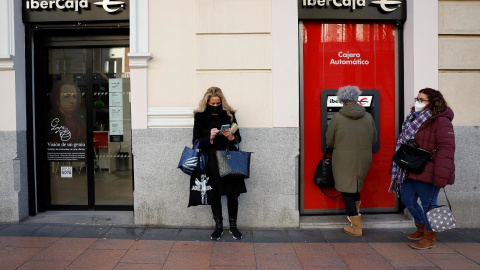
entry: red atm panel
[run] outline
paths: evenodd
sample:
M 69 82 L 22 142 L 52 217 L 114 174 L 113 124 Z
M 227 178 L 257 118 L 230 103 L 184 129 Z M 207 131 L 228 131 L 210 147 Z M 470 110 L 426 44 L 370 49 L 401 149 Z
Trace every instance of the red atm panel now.
M 342 198 L 331 199 L 323 195 L 320 189 L 314 185 L 313 178 L 315 167 L 323 155 L 321 147 L 321 138 L 322 134 L 321 125 L 321 92 L 325 89 L 337 89 L 342 86 L 355 85 L 362 89 L 377 89 L 380 94 L 380 144 L 379 151 L 373 154 L 373 162 L 361 192 L 362 208 L 368 212 L 388 212 L 394 210 L 396 200 L 394 195 L 388 192 L 390 181 L 389 169 L 395 142 L 395 88 L 396 82 L 395 73 L 395 28 L 393 23 L 336 23 L 304 22 L 303 41 L 303 174 L 303 190 L 302 195 L 303 213 L 318 213 L 343 212 L 335 209 L 344 209 Z M 334 189 L 326 190 L 333 195 L 339 194 Z

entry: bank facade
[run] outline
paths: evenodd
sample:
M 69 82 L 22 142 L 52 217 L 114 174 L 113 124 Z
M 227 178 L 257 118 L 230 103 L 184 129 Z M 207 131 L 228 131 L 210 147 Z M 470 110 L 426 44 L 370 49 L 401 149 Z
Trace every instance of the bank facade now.
M 461 228 L 480 228 L 479 219 L 474 216 L 480 176 L 477 159 L 480 117 L 479 110 L 471 100 L 477 94 L 475 88 L 480 80 L 478 55 L 475 51 L 480 41 L 477 15 L 480 4 L 468 1 L 396 1 L 230 0 L 150 1 L 146 0 L 102 1 L 85 0 L 59 1 L 10 0 L 0 3 L 2 39 L 0 43 L 0 77 L 3 91 L 0 142 L 2 146 L 1 163 L 0 222 L 19 222 L 31 215 L 46 211 L 112 210 L 133 212 L 135 224 L 173 226 L 213 226 L 210 207 L 188 207 L 188 177 L 176 168 L 183 146 L 191 145 L 194 109 L 209 86 L 221 87 L 235 110 L 243 140 L 241 148 L 252 153 L 251 178 L 246 180 L 248 193 L 241 195 L 238 222 L 241 227 L 274 228 L 292 228 L 301 226 L 301 216 L 342 214 L 342 199 L 329 199 L 310 181 L 315 166 L 322 154 L 322 135 L 328 122 L 328 109 L 336 106 L 327 102 L 336 88 L 353 83 L 364 90 L 364 104 L 378 120 L 379 143 L 374 150 L 374 162 L 362 193 L 362 211 L 367 214 L 404 212 L 399 200 L 387 191 L 389 183 L 388 167 L 399 126 L 420 88 L 431 87 L 441 90 L 455 113 L 456 153 L 456 184 L 446 188 Z M 69 97 L 71 113 L 65 117 L 62 100 Z M 55 91 L 61 83 L 69 85 L 70 92 Z

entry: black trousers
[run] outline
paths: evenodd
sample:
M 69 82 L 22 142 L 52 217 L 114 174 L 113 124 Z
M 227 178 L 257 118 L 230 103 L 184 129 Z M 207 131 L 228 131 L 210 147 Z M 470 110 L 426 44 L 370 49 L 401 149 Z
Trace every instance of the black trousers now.
M 238 208 L 238 197 L 239 195 L 235 193 L 228 193 L 226 194 L 227 200 L 227 206 L 229 218 L 229 220 L 234 220 L 235 222 L 237 218 Z M 214 203 L 211 206 L 214 219 L 223 219 L 222 215 L 222 211 L 221 196 L 219 195 L 215 195 Z
M 357 209 L 356 211 L 356 206 L 355 202 L 358 201 L 360 201 L 360 193 L 347 193 L 343 192 L 342 194 L 343 200 L 345 207 L 346 212 L 348 216 L 357 216 L 358 214 Z

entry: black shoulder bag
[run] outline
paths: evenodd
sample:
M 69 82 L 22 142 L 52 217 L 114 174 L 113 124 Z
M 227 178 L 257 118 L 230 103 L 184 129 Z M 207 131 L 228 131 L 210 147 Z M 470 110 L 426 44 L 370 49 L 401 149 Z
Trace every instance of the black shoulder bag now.
M 325 187 L 334 187 L 335 183 L 333 175 L 332 163 L 332 159 L 331 157 L 332 151 L 328 150 L 324 152 L 323 158 L 319 162 L 315 169 L 314 179 L 314 183 L 318 186 L 327 197 L 334 199 L 342 195 L 342 194 L 335 196 L 330 196 L 325 192 Z
M 392 160 L 400 167 L 404 169 L 409 172 L 419 174 L 423 172 L 428 162 L 432 160 L 433 153 L 437 150 L 436 148 L 431 152 L 427 151 L 423 149 L 419 148 L 417 142 L 413 139 L 407 141 L 407 143 L 403 143 L 393 156 Z

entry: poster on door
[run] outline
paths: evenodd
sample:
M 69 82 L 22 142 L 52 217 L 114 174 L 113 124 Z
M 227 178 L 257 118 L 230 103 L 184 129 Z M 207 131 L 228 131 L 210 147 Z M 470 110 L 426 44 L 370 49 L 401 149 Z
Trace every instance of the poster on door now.
M 86 161 L 86 122 L 84 116 L 79 112 L 82 102 L 82 93 L 76 84 L 70 81 L 63 80 L 54 84 L 49 96 L 50 98 L 51 109 L 46 114 L 45 130 L 46 132 L 45 136 L 46 156 L 47 161 Z

